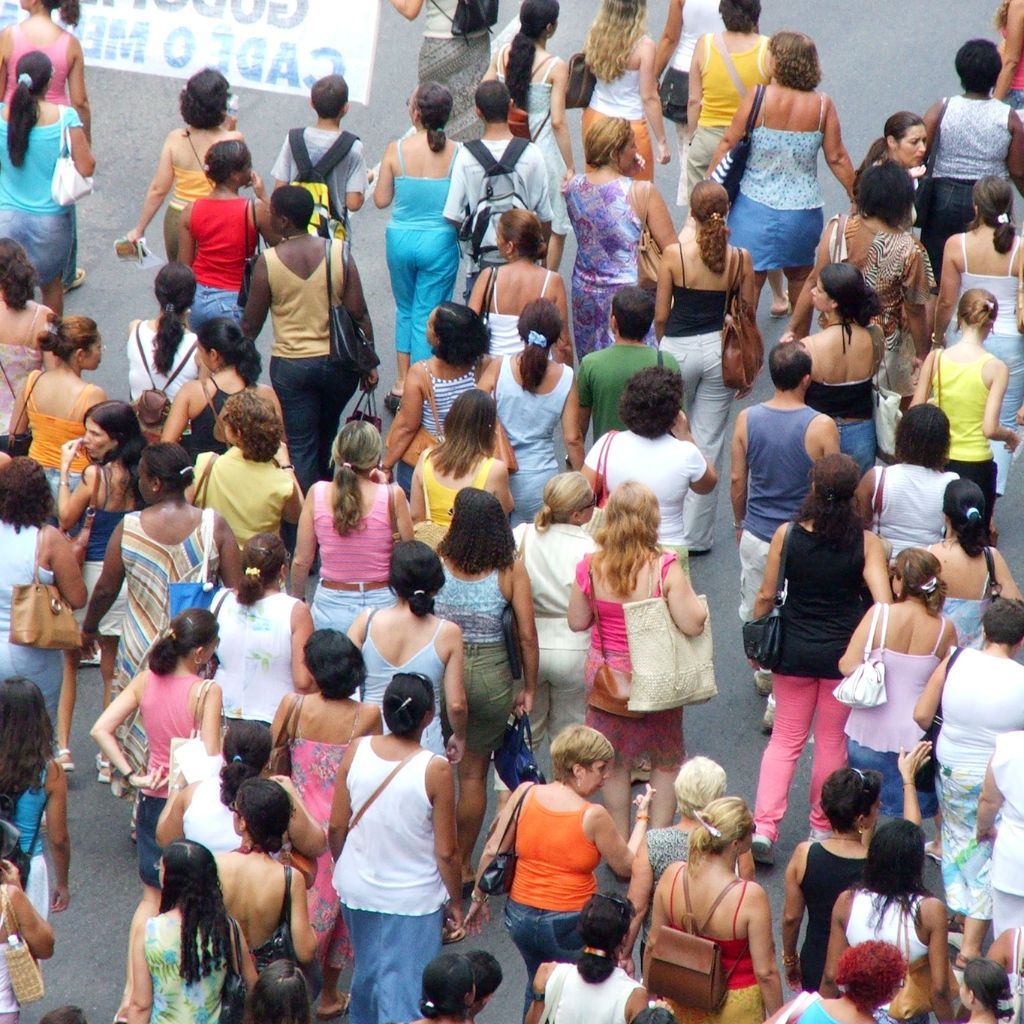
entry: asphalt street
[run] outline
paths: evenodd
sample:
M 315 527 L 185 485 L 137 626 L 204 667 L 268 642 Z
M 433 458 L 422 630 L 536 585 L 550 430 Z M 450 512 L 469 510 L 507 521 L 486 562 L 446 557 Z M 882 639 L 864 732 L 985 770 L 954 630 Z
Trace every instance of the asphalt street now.
M 824 71 L 823 89 L 836 101 L 847 146 L 856 165 L 890 113 L 903 109 L 923 111 L 938 97 L 959 91 L 953 68 L 954 51 L 967 37 L 989 35 L 993 1 L 937 4 L 932 0 L 764 0 L 763 32 L 796 27 L 816 38 Z M 97 159 L 96 192 L 79 204 L 80 264 L 89 271 L 86 285 L 68 297 L 67 312 L 87 314 L 97 319 L 105 340 L 104 361 L 93 379 L 113 397 L 127 398 L 126 324 L 156 311 L 151 288 L 154 273 L 117 263 L 112 242 L 134 224 L 166 131 L 179 124 L 177 98 L 181 82 L 102 70 L 88 73 Z M 128 807 L 95 782 L 91 767 L 96 750 L 87 733 L 99 710 L 100 688 L 98 669 L 83 670 L 71 748 L 79 769 L 70 778 L 69 814 L 73 849 L 70 908 L 53 919 L 57 935 L 56 957 L 46 966 L 46 1000 L 25 1008 L 22 1020 L 30 1024 L 51 1008 L 70 1002 L 82 1006 L 92 1022 L 109 1021 L 117 1008 L 122 984 L 127 928 L 139 891 L 134 847 L 127 836 Z M 715 758 L 728 769 L 730 790 L 753 800 L 764 740 L 759 727 L 764 705 L 752 688 L 750 670 L 742 655 L 737 613 L 739 564 L 732 533 L 725 466 L 713 553 L 691 563 L 697 591 L 707 594 L 712 611 L 719 696 L 712 704 L 686 712 L 687 750 Z M 407 129 L 406 100 L 414 85 L 421 24 L 407 24 L 384 0 L 370 108 L 354 106 L 344 124 L 363 138 L 370 164 L 377 162 L 387 142 Z M 393 310 L 384 255 L 384 231 L 389 215 L 369 202 L 355 218 L 355 251 L 382 356 L 382 394 L 393 378 Z M 239 123 L 254 154 L 256 168 L 267 178 L 287 129 L 308 122 L 312 111 L 299 99 L 240 89 Z M 496 910 L 494 922 L 474 943 L 493 951 L 505 966 L 506 981 L 482 1021 L 517 1022 L 525 971 Z M 807 836 L 808 755 L 803 757 L 777 849 L 779 864 L 758 876 L 770 893 L 778 921 L 784 864 L 795 843 Z M 580 48 L 598 0 L 563 0 L 561 25 L 551 48 L 565 58 Z M 1019 473 L 997 511 L 1001 547 L 1013 567 L 1020 566 L 1023 542 L 1016 512 L 1021 494 Z M 672 164 L 657 169 L 657 183 L 670 204 L 676 193 L 678 162 L 674 151 Z M 842 192 L 821 161 L 820 175 L 825 187 L 826 216 L 841 209 Z M 651 0 L 649 32 L 657 38 L 664 23 L 666 0 Z M 769 344 L 781 333 L 782 322 L 768 321 L 765 303 L 762 324 Z M 571 121 L 578 167 L 582 164 L 578 112 Z M 153 249 L 163 254 L 159 217 L 150 230 Z M 562 270 L 568 281 L 575 247 L 570 236 Z M 502 24 L 515 13 L 515 0 L 502 0 Z M 259 340 L 264 359 L 269 360 L 269 329 Z M 767 383 L 762 379 L 753 399 L 767 398 Z

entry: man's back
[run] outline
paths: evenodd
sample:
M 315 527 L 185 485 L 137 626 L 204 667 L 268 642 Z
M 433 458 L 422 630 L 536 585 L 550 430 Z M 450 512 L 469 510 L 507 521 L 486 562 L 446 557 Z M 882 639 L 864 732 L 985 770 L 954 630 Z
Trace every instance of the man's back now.
M 326 176 L 326 182 L 334 211 L 340 215 L 346 208 L 346 197 L 348 193 L 363 193 L 367 186 L 367 173 L 362 142 L 357 137 L 348 152 Z M 302 133 L 311 163 L 314 167 L 340 136 L 342 129 L 331 131 L 314 127 L 306 127 Z M 289 182 L 297 180 L 299 176 L 298 164 L 287 136 L 272 170 L 272 176 L 276 181 Z

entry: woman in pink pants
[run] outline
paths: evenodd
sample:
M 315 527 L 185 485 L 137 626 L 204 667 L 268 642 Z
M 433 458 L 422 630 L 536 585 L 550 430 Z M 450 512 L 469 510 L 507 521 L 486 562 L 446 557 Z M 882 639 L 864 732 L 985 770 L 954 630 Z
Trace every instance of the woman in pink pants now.
M 812 468 L 811 489 L 794 523 L 785 524 L 775 531 L 754 612 L 755 618 L 769 612 L 775 595 L 784 541 L 790 533 L 785 570 L 787 597 L 781 613 L 783 628 L 782 657 L 772 676 L 777 709 L 772 736 L 762 760 L 755 809 L 755 834 L 751 853 L 758 863 L 772 864 L 779 823 L 786 812 L 789 790 L 798 760 L 814 724 L 814 753 L 810 789 L 810 839 L 823 839 L 832 832 L 820 804 L 821 785 L 831 772 L 846 765 L 847 754 L 844 728 L 849 708 L 837 702 L 832 692 L 842 677 L 837 664 L 863 614 L 861 587 L 866 584 L 875 603 L 892 602 L 883 545 L 877 536 L 865 529 L 853 500 L 860 475 L 856 464 L 848 455 L 835 454 L 819 459 Z

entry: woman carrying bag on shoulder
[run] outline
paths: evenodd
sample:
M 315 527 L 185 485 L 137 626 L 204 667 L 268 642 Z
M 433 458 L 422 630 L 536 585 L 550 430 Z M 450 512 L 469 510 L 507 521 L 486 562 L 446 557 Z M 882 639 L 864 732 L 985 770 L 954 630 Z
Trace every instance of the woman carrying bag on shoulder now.
M 17 869 L 8 861 L 0 861 L 0 940 L 5 950 L 11 948 L 8 944 L 16 935 L 21 938 L 33 960 L 49 959 L 54 953 L 54 935 L 52 927 L 34 908 L 22 889 Z M 6 956 L 0 958 L 0 1020 L 8 1024 L 18 1024 L 20 1012 L 16 985 L 10 975 L 10 964 Z

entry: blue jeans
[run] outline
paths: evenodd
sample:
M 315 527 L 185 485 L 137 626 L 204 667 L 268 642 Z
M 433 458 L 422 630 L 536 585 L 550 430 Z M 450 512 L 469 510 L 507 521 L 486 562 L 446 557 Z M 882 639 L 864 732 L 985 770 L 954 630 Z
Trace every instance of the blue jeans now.
M 305 494 L 314 482 L 329 479 L 332 447 L 345 407 L 358 387 L 359 377 L 357 372 L 336 367 L 327 357 L 286 358 L 273 356 L 270 363 L 271 382 L 281 404 L 289 453 L 302 490 Z
M 1003 99 L 1009 106 L 1015 110 L 1019 110 L 1024 109 L 1024 89 L 1011 89 Z
M 861 771 L 874 770 L 882 774 L 882 784 L 880 797 L 880 809 L 882 814 L 889 817 L 903 818 L 903 781 L 898 769 L 898 754 L 894 752 L 878 751 L 862 745 L 847 736 L 848 765 Z M 922 817 L 934 817 L 938 809 L 938 803 L 935 792 L 917 792 Z
M 538 909 L 508 899 L 504 911 L 506 925 L 513 941 L 523 958 L 527 972 L 527 981 L 524 999 L 524 1015 L 532 1003 L 532 988 L 533 980 L 540 965 L 549 961 L 576 963 L 584 945 L 578 930 L 580 912 L 557 912 Z
M 1024 337 L 1019 334 L 997 334 L 993 332 L 984 343 L 984 348 L 1007 365 L 1009 372 L 1007 389 L 1003 399 L 999 417 L 1000 424 L 1012 430 L 1017 430 L 1016 413 L 1024 403 Z M 996 492 L 999 496 L 1005 493 L 1008 475 L 1013 460 L 1003 441 L 991 441 L 990 446 L 997 470 Z
M 840 438 L 840 448 L 841 452 L 853 458 L 858 465 L 861 476 L 874 466 L 876 451 L 876 438 L 873 420 L 862 421 L 837 424 Z
M 315 629 L 332 629 L 344 634 L 363 610 L 393 607 L 396 602 L 396 597 L 389 587 L 385 587 L 363 591 L 347 591 L 330 589 L 318 584 L 310 609 Z
M 402 488 L 406 495 L 407 499 L 411 499 L 411 491 L 414 469 L 400 460 L 393 468 L 393 476 L 394 482 L 398 483 Z
M 949 237 L 966 230 L 974 217 L 972 192 L 975 182 L 961 179 L 935 178 L 931 209 L 921 231 L 921 240 L 927 250 L 936 282 L 940 281 L 944 246 Z
M 427 964 L 442 951 L 443 910 L 417 917 L 350 909 L 342 903 L 342 912 L 351 940 L 355 958 L 351 989 L 350 1018 L 352 1024 L 385 1024 L 389 1022 L 418 1020 L 421 1016 L 419 1006 L 422 993 L 422 973 Z
M 197 283 L 195 298 L 189 316 L 189 325 L 191 330 L 196 331 L 206 322 L 212 319 L 222 317 L 234 320 L 237 324 L 241 322 L 242 309 L 238 304 L 238 291 L 234 291 L 214 288 Z
M 73 283 L 77 269 L 78 236 L 77 223 L 77 208 L 73 204 L 70 208 L 71 244 L 62 278 L 62 282 L 65 287 L 69 287 Z

